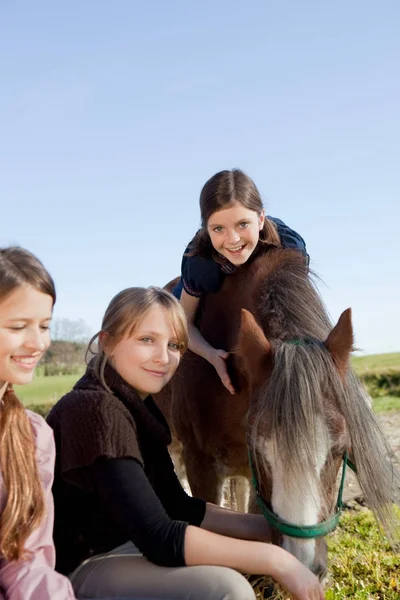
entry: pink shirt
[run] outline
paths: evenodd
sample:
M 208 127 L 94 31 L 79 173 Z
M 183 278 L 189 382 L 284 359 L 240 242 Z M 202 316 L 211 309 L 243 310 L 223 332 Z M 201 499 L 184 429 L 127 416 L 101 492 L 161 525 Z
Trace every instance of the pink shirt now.
M 33 553 L 26 561 L 10 562 L 0 559 L 0 600 L 74 600 L 75 596 L 71 584 L 67 578 L 54 571 L 55 559 L 55 550 L 52 537 L 53 531 L 54 510 L 53 499 L 51 491 L 53 476 L 55 456 L 55 448 L 52 430 L 45 422 L 43 418 L 31 411 L 27 412 L 32 425 L 36 441 L 36 456 L 43 487 L 47 511 L 41 523 L 28 539 L 25 548 Z M 0 508 L 5 504 L 5 492 L 2 478 L 0 472 Z

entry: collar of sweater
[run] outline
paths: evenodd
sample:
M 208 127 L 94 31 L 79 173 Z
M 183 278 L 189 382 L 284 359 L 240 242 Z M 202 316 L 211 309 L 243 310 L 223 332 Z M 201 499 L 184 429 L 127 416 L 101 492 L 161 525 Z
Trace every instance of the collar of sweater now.
M 155 403 L 151 396 L 147 397 L 145 401 L 140 398 L 136 390 L 124 380 L 114 368 L 109 364 L 107 364 L 104 371 L 104 377 L 107 384 L 112 391 L 114 396 L 126 406 L 133 416 L 137 425 L 142 426 L 156 439 L 166 445 L 169 445 L 171 441 L 171 434 L 166 419 Z M 84 375 L 74 387 L 76 388 L 90 388 L 103 391 L 106 391 L 96 376 L 90 363 Z

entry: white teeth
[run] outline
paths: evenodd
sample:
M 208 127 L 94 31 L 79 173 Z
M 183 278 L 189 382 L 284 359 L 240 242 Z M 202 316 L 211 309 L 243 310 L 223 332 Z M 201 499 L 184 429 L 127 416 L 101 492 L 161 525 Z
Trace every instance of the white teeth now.
M 241 250 L 244 246 L 242 245 L 234 248 L 229 248 L 227 249 L 233 252 L 235 252 Z
M 20 358 L 15 358 L 15 360 L 19 361 L 17 362 L 21 362 L 25 364 L 31 364 L 35 362 L 35 359 L 33 358 L 25 358 L 19 357 Z

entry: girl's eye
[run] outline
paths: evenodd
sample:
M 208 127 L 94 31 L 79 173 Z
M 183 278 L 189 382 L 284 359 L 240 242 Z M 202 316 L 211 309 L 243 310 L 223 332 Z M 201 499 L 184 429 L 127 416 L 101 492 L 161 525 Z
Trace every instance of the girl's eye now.
M 247 228 L 248 224 L 248 222 L 241 222 L 239 225 L 240 228 L 243 229 Z
M 41 330 L 44 331 L 48 331 L 50 330 L 50 326 L 43 326 L 45 325 L 41 326 Z
M 178 343 L 174 342 L 170 342 L 169 345 L 170 348 L 175 351 L 180 351 L 180 345 Z
M 20 331 L 24 329 L 26 327 L 24 326 L 15 327 L 17 326 L 13 327 L 8 328 L 13 331 Z
M 215 227 L 214 227 L 213 231 L 216 232 L 222 232 L 223 228 L 222 226 L 217 226 Z
M 146 342 L 147 343 L 152 341 L 152 338 L 148 337 L 144 337 L 140 338 L 140 341 Z

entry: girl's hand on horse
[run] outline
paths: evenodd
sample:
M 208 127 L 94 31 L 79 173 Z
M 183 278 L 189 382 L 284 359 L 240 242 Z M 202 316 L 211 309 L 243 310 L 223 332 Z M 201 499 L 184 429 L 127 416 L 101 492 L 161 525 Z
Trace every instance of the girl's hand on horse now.
M 235 390 L 231 382 L 227 369 L 226 360 L 230 354 L 222 349 L 215 349 L 212 355 L 210 362 L 215 368 L 222 382 L 225 387 L 231 394 L 235 394 Z

